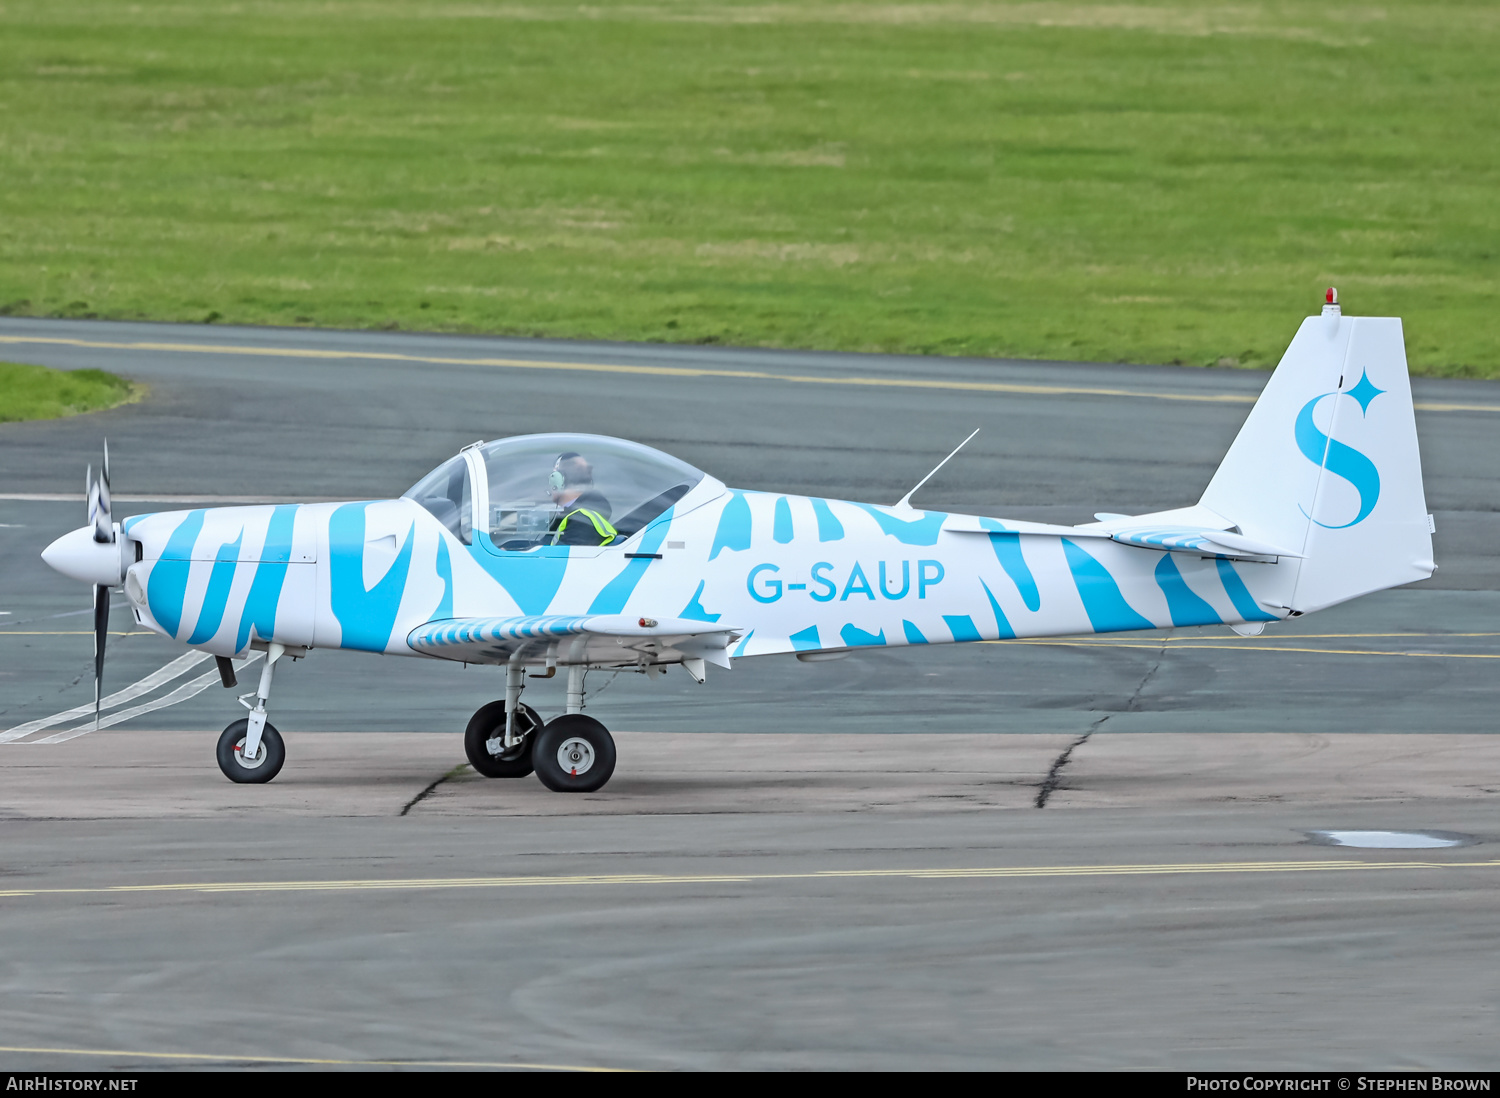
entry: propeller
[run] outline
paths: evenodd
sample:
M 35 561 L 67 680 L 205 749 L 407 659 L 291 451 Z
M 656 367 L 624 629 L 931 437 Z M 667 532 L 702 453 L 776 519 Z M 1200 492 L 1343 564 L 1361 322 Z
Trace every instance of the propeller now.
M 99 476 L 95 478 L 91 464 L 86 471 L 88 518 L 95 543 L 112 545 L 116 540 L 111 510 L 108 445 L 105 439 L 103 461 Z M 102 692 L 102 678 L 108 629 L 110 590 L 108 586 L 95 584 L 93 592 L 95 717 L 95 731 L 99 726 Z
M 95 727 L 99 725 L 103 665 L 108 631 L 109 588 L 122 584 L 128 563 L 123 554 L 129 544 L 118 537 L 112 515 L 108 446 L 105 441 L 103 461 L 97 477 L 91 464 L 87 467 L 85 483 L 88 524 L 71 531 L 54 540 L 41 554 L 43 561 L 60 574 L 92 586 L 95 648 Z

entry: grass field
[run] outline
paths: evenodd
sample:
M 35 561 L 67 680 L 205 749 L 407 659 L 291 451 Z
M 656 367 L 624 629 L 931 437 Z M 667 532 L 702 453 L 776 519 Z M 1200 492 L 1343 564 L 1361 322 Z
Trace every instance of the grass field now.
M 0 423 L 69 416 L 109 408 L 138 398 L 143 392 L 141 387 L 106 372 L 90 369 L 63 371 L 32 365 L 23 365 L 0 362 Z
M 373 327 L 1119 361 L 1268 366 L 1332 283 L 1351 313 L 1403 315 L 1413 368 L 1429 374 L 1500 376 L 1496 320 L 1500 270 L 1500 4 L 1438 0 L 1367 5 L 918 2 L 493 3 L 0 1 L 0 311 L 21 314 Z

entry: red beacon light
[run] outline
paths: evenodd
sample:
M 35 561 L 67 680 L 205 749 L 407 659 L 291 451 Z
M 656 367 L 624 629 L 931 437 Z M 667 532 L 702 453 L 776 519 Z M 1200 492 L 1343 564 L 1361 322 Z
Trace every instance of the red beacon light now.
M 1338 294 L 1336 288 L 1330 286 L 1326 291 L 1322 314 L 1326 331 L 1331 335 L 1337 332 L 1341 321 L 1341 310 L 1338 300 Z

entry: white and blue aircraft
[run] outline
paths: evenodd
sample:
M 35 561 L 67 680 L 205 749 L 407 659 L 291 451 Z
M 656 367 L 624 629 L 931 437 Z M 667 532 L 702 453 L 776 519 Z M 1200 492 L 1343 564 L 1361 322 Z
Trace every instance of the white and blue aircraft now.
M 90 482 L 90 524 L 56 540 L 42 555 L 54 570 L 95 585 L 96 711 L 110 588 L 122 585 L 136 623 L 217 658 L 225 686 L 236 685 L 232 661 L 266 653 L 248 716 L 228 725 L 218 743 L 218 765 L 235 782 L 269 782 L 284 764 L 284 741 L 265 716 L 278 660 L 327 647 L 506 667 L 506 696 L 477 710 L 465 731 L 466 754 L 477 772 L 492 777 L 536 776 L 553 791 L 597 791 L 615 769 L 615 744 L 603 724 L 584 714 L 584 673 L 591 668 L 637 669 L 653 676 L 674 663 L 702 683 L 708 665 L 782 653 L 817 661 L 868 648 L 1225 624 L 1244 635 L 1354 597 L 1431 576 L 1434 562 L 1400 320 L 1343 317 L 1331 289 L 1322 314 L 1305 320 L 1197 505 L 1070 526 L 921 510 L 906 496 L 891 506 L 739 490 L 662 452 L 616 438 L 555 433 L 468 445 L 397 499 L 299 505 L 218 507 L 111 519 L 107 467 Z M 546 721 L 520 700 L 527 673 L 567 676 L 566 712 Z

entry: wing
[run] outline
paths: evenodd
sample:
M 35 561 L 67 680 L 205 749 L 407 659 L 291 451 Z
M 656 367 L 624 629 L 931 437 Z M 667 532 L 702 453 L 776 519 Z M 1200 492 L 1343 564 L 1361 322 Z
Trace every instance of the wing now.
M 517 655 L 529 665 L 553 660 L 565 664 L 586 663 L 598 666 L 647 665 L 702 660 L 727 668 L 730 664 L 727 647 L 740 636 L 739 631 L 714 624 L 682 619 L 633 618 L 622 615 L 591 615 L 583 616 L 536 616 L 447 619 L 428 622 L 414 629 L 407 637 L 408 646 L 423 654 L 467 663 L 504 664 Z

